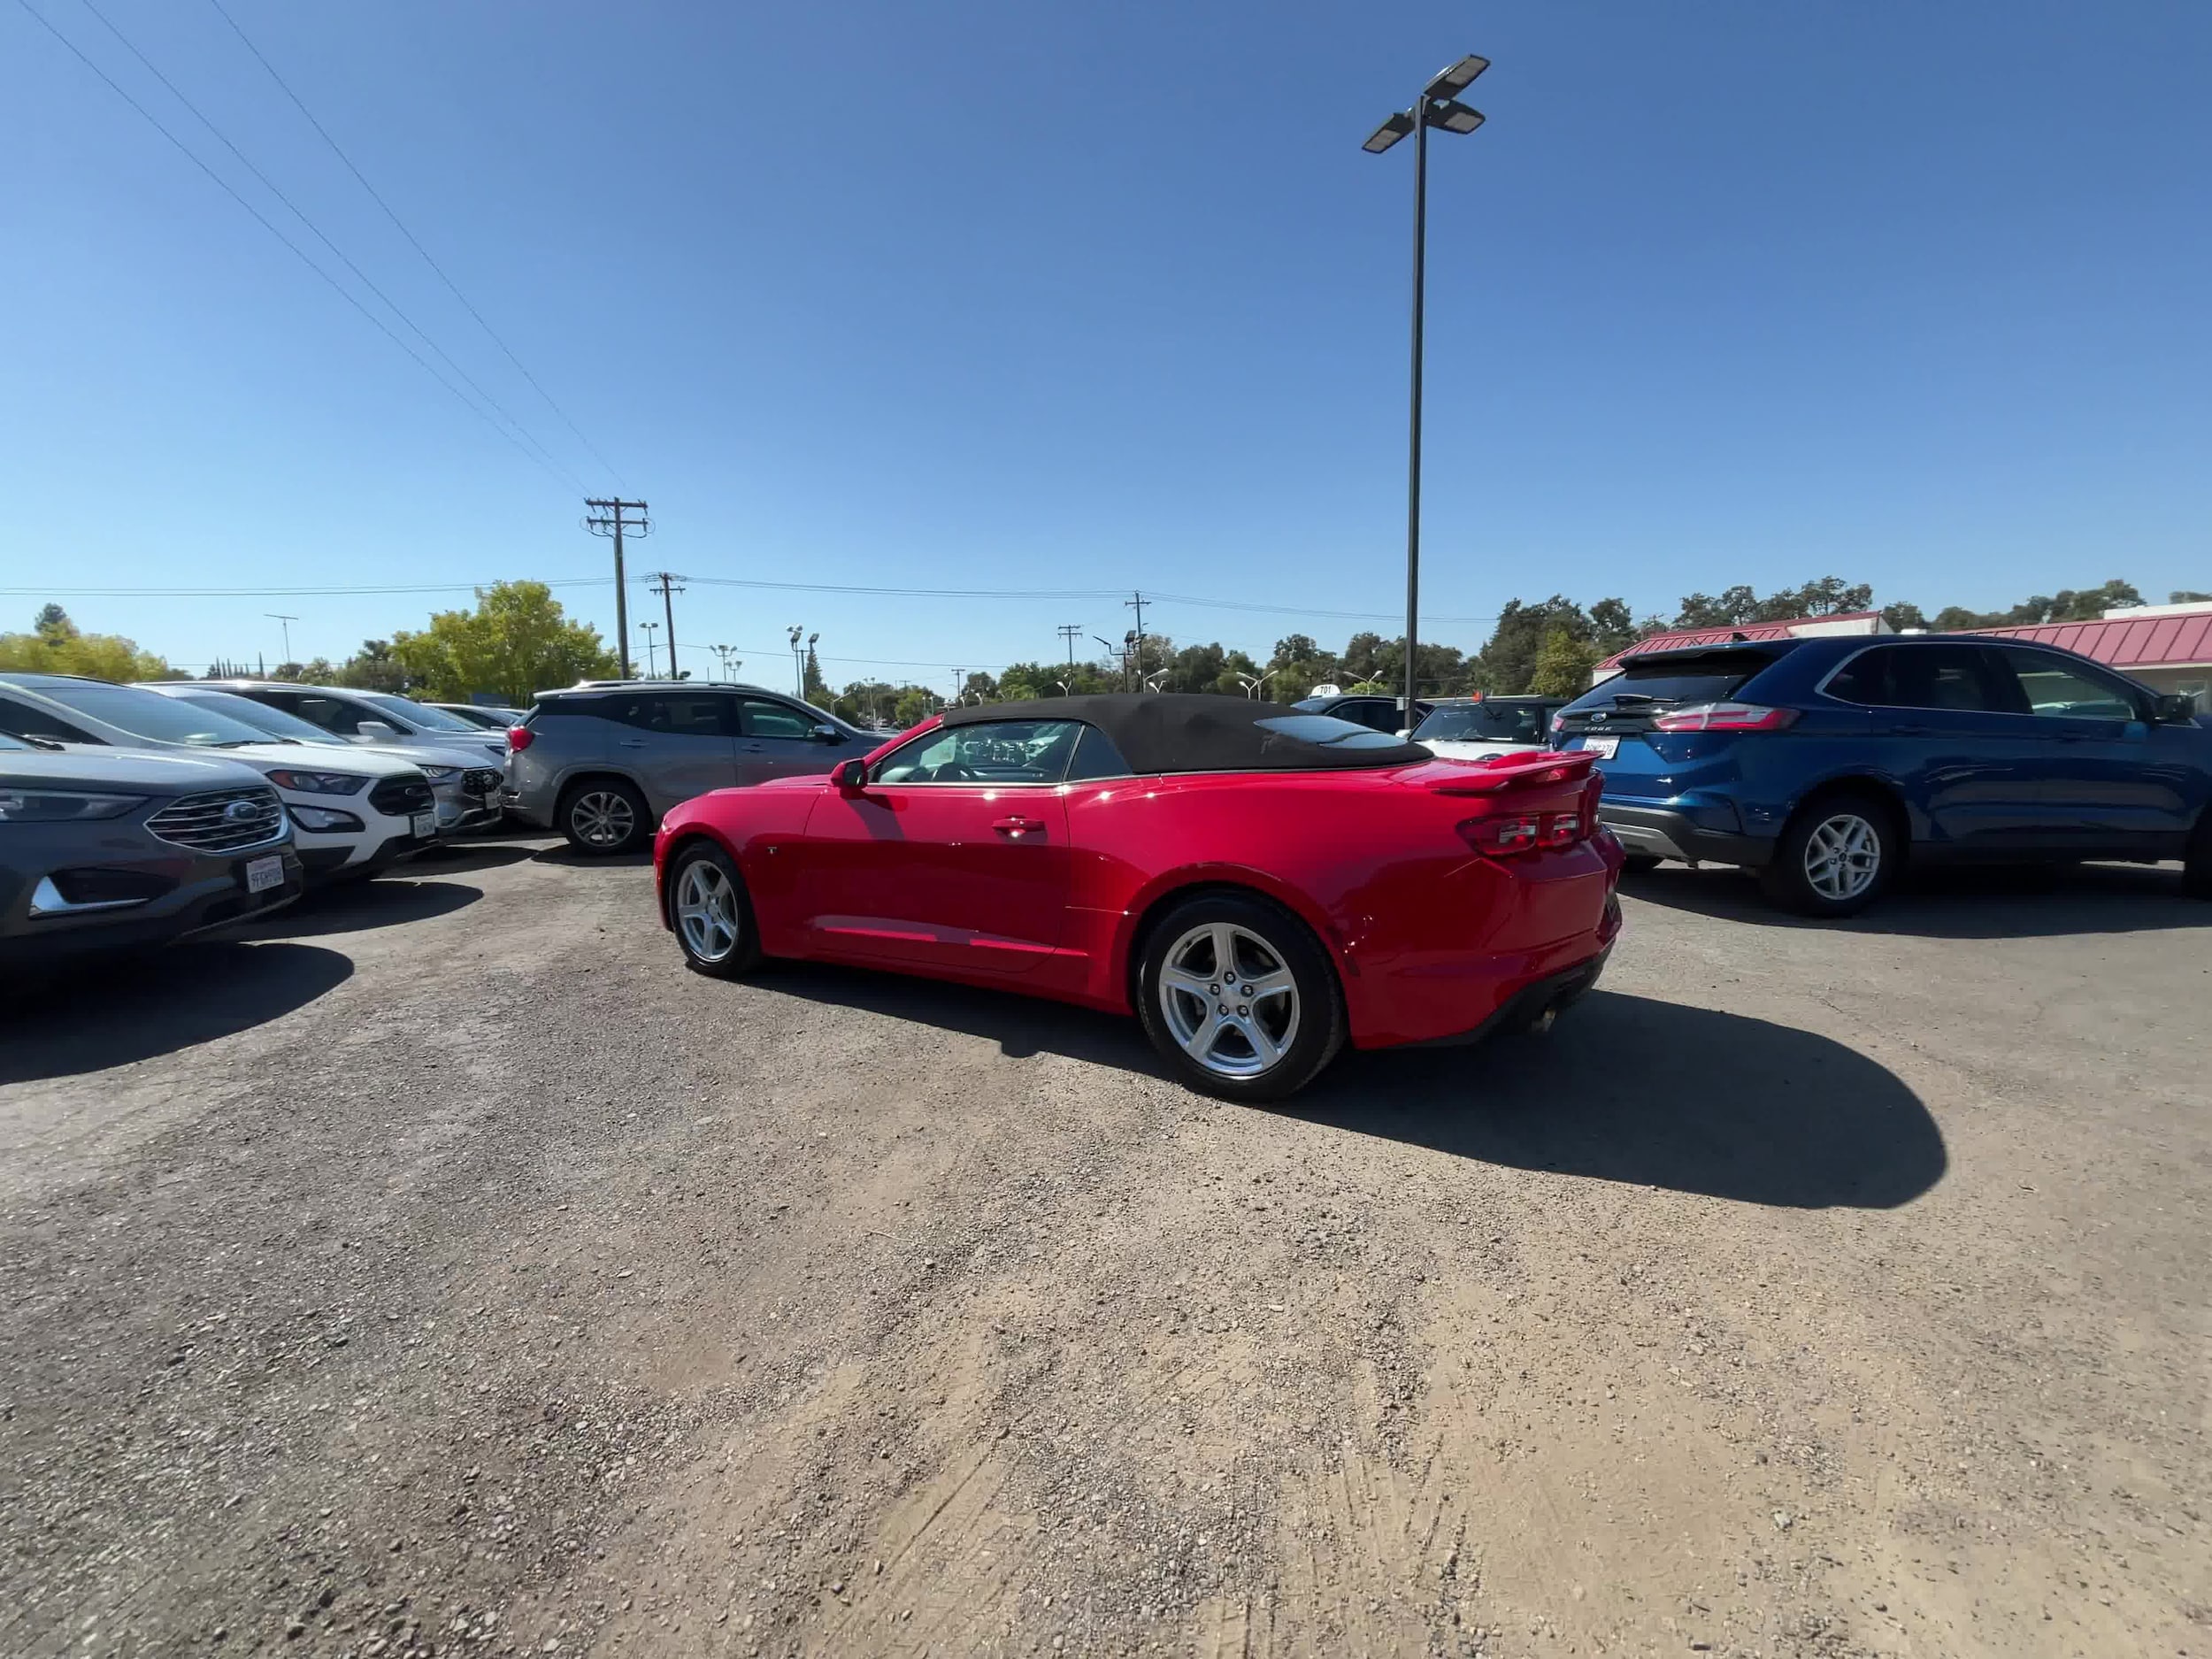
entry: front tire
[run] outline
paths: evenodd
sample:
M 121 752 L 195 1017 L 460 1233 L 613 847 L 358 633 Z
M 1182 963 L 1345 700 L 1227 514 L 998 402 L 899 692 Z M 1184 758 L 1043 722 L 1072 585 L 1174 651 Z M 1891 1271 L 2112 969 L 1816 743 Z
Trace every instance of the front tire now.
M 726 852 L 711 842 L 696 841 L 677 851 L 669 875 L 669 918 L 687 964 L 696 972 L 719 978 L 737 978 L 757 966 L 761 956 L 758 933 L 741 874 Z
M 651 815 L 643 796 L 634 786 L 618 780 L 590 780 L 572 787 L 563 798 L 557 816 L 560 830 L 573 849 L 586 854 L 611 856 L 632 851 L 643 843 L 651 830 Z
M 1842 918 L 1863 911 L 1886 890 L 1902 860 L 1906 841 L 1890 810 L 1863 794 L 1840 794 L 1818 798 L 1801 808 L 1778 841 L 1771 862 L 1761 872 L 1761 883 L 1769 899 L 1781 908 L 1822 918 Z
M 2197 899 L 2212 900 L 2212 808 L 2208 808 L 2200 818 L 2184 856 L 2183 887 L 2185 895 Z
M 1218 892 L 1187 899 L 1160 918 L 1147 938 L 1139 973 L 1138 1012 L 1147 1035 L 1179 1081 L 1195 1091 L 1240 1102 L 1279 1102 L 1304 1087 L 1329 1064 L 1345 1040 L 1345 1013 L 1334 970 L 1322 947 L 1299 918 L 1257 895 Z

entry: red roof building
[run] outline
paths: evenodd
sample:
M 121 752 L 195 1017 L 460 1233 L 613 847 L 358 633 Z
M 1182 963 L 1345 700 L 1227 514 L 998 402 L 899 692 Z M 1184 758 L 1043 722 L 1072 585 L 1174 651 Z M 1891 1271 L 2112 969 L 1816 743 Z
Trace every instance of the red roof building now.
M 1709 628 L 1671 630 L 1645 637 L 1600 663 L 1594 672 L 1594 684 L 1617 672 L 1626 658 L 1647 652 L 1755 641 L 1840 634 L 1870 634 L 1890 632 L 1878 611 L 1863 611 Z

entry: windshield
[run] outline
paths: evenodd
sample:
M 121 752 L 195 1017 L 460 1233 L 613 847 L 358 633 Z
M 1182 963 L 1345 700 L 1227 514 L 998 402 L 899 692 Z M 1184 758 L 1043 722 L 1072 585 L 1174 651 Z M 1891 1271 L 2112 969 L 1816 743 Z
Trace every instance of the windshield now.
M 1739 650 L 1686 657 L 1675 657 L 1641 664 L 1632 657 L 1622 673 L 1601 684 L 1567 706 L 1571 715 L 1592 709 L 1621 709 L 1626 711 L 1650 705 L 1672 706 L 1727 699 L 1772 660 L 1766 653 Z
M 415 703 L 407 698 L 382 694 L 362 694 L 362 700 L 376 708 L 396 717 L 405 723 L 402 729 L 410 727 L 478 735 L 481 729 L 451 714 Z
M 61 704 L 131 733 L 159 742 L 203 747 L 219 747 L 267 741 L 267 733 L 218 711 L 133 687 L 100 684 L 73 684 L 66 687 L 42 688 L 42 694 Z
M 290 713 L 234 694 L 212 690 L 192 690 L 169 694 L 172 700 L 196 705 L 253 727 L 273 739 L 341 748 L 351 748 L 345 741 Z
M 4 733 L 0 733 L 0 751 L 35 752 L 33 745 Z
M 1486 741 L 1542 745 L 1546 741 L 1544 703 L 1533 701 L 1488 700 L 1479 703 L 1439 707 L 1425 718 L 1412 734 L 1415 741 Z
M 1278 718 L 1263 718 L 1255 723 L 1261 727 L 1307 743 L 1345 749 L 1401 746 L 1402 741 L 1392 733 L 1383 733 L 1327 715 L 1294 714 Z

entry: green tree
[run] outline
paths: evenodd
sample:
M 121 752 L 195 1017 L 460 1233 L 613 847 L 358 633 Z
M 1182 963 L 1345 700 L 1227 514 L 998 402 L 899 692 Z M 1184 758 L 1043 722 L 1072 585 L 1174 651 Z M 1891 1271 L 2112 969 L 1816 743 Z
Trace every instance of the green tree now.
M 1527 688 L 1532 694 L 1548 696 L 1577 696 L 1589 688 L 1593 672 L 1602 654 L 1591 640 L 1578 637 L 1565 626 L 1555 626 L 1548 631 L 1533 664 Z
M 940 700 L 924 687 L 909 686 L 899 695 L 893 715 L 894 723 L 903 728 L 918 724 L 933 712 Z
M 826 703 L 829 697 L 828 687 L 821 672 L 814 646 L 810 643 L 807 646 L 803 673 L 803 681 L 806 701 L 818 706 Z
M 1909 602 L 1896 602 L 1883 608 L 1881 613 L 1885 622 L 1893 631 L 1902 632 L 1911 629 L 1927 629 L 1931 625 L 1918 605 Z
M 1594 643 L 1594 628 L 1591 619 L 1579 605 L 1558 594 L 1538 604 L 1509 600 L 1502 611 L 1489 641 L 1473 662 L 1467 678 L 1473 689 L 1497 695 L 1515 695 L 1528 692 L 1539 657 L 1552 632 L 1562 629 L 1575 641 Z
M 362 646 L 338 671 L 335 683 L 353 688 L 400 694 L 409 688 L 405 669 L 393 655 L 389 641 L 373 639 L 365 641 Z
M 2175 604 L 2212 602 L 2212 593 L 2187 590 L 2174 590 L 2170 592 L 2168 603 Z
M 312 685 L 338 685 L 338 670 L 326 658 L 318 657 L 303 666 L 298 678 L 302 683 Z
M 1608 597 L 1589 606 L 1588 614 L 1593 631 L 1593 640 L 1603 655 L 1609 656 L 1625 648 L 1640 637 L 1640 630 L 1626 603 L 1619 597 Z
M 157 654 L 141 650 L 134 641 L 121 636 L 82 633 L 59 605 L 49 603 L 36 614 L 31 632 L 0 634 L 0 670 L 81 675 L 121 683 L 138 680 L 169 678 L 173 672 L 167 662 Z
M 511 703 L 526 704 L 535 691 L 616 673 L 617 663 L 595 628 L 569 621 L 545 584 L 533 581 L 499 582 L 479 591 L 476 611 L 436 613 L 426 632 L 395 634 L 388 649 L 411 686 L 436 700 L 462 701 L 477 693 L 488 693 Z

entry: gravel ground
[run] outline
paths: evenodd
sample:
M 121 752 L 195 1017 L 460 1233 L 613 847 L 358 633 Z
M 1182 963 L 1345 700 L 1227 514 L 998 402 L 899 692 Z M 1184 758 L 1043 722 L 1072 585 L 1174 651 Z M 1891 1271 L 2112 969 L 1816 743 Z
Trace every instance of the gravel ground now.
M 2171 872 L 2093 870 L 2043 885 L 1980 882 L 1908 893 L 1856 926 L 1804 927 L 1766 913 L 1740 877 L 1669 868 L 1637 883 L 1609 980 L 1545 1040 L 1342 1062 L 1289 1111 L 1224 1107 L 1164 1081 L 1132 1023 L 999 995 L 799 966 L 731 986 L 688 974 L 649 913 L 649 871 L 517 841 L 487 845 L 139 966 L 12 994 L 0 1024 L 0 1652 L 22 1655 L 1011 1653 L 2212 1656 L 2207 1314 L 2212 909 L 2181 900 Z

